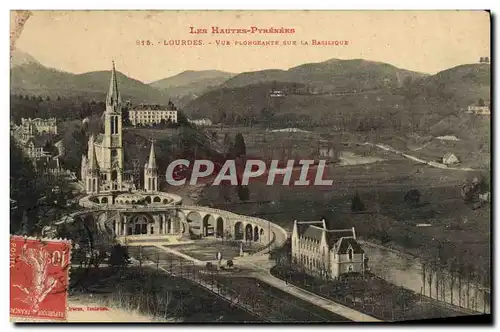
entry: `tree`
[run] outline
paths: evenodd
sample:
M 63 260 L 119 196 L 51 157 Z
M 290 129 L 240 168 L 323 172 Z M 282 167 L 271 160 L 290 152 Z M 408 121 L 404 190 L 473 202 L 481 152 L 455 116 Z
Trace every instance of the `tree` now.
M 109 259 L 109 265 L 113 267 L 123 268 L 131 263 L 130 258 L 127 247 L 125 247 L 119 244 L 116 244 L 112 247 Z
M 354 212 L 360 212 L 365 210 L 365 207 L 360 197 L 358 192 L 356 192 L 356 193 L 352 200 L 351 205 L 351 211 Z
M 274 260 L 275 261 L 277 265 L 285 265 L 285 263 L 290 263 L 291 261 L 291 237 L 288 237 L 287 239 L 282 246 L 276 247 L 273 248 L 270 253 L 269 258 L 270 260 Z
M 222 185 L 218 186 L 218 197 L 222 199 L 225 203 L 227 203 L 231 202 L 231 192 L 230 187 L 229 185 L 225 183 L 221 183 L 221 184 Z
M 41 189 L 37 184 L 37 175 L 32 162 L 24 155 L 22 150 L 17 144 L 11 136 L 10 153 L 10 199 L 16 201 L 17 207 L 16 211 L 11 212 L 10 223 L 11 232 L 14 234 L 21 232 L 27 235 L 32 235 L 37 219 L 37 211 L 40 205 L 39 200 L 43 195 Z M 28 222 L 23 225 L 23 219 Z
M 63 162 L 66 169 L 79 173 L 81 165 L 81 160 L 82 156 L 86 151 L 87 145 L 87 141 L 85 132 L 82 127 L 78 124 L 73 124 L 68 127 L 62 135 L 63 145 L 67 147 L 71 147 L 71 149 L 67 149 Z M 92 127 L 92 123 L 89 122 L 89 131 Z
M 234 151 L 234 145 L 229 135 L 229 133 L 226 133 L 224 137 L 223 143 L 224 149 L 225 154 L 227 159 L 231 159 L 233 157 Z
M 246 147 L 244 139 L 242 134 L 240 133 L 238 133 L 235 138 L 234 149 L 234 156 L 237 157 L 245 156 L 246 154 Z
M 94 249 L 92 253 L 92 264 L 96 269 L 99 268 L 100 264 L 102 264 L 107 257 L 107 253 L 104 247 L 99 249 Z
M 245 186 L 239 185 L 237 188 L 238 198 L 239 196 L 240 201 L 245 202 L 243 201 L 248 201 L 250 197 L 250 193 L 248 187 L 249 186 Z
M 416 189 L 411 189 L 406 193 L 404 198 L 405 202 L 406 202 L 414 206 L 416 206 L 419 204 L 421 196 L 421 193 Z
M 483 194 L 489 190 L 489 181 L 484 174 L 480 173 L 478 174 L 474 174 L 468 178 L 466 180 L 461 189 L 461 193 L 465 203 L 473 203 L 479 201 L 479 194 Z

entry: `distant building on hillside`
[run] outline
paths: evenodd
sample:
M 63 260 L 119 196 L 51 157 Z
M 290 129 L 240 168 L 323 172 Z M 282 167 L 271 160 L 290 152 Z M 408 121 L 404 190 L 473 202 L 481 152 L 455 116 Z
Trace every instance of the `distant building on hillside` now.
M 58 175 L 64 172 L 65 172 L 60 165 L 59 160 L 58 158 L 46 157 L 42 157 L 44 158 L 39 158 L 34 161 L 35 168 L 38 173 L 42 175 Z
M 317 147 L 316 156 L 319 159 L 326 160 L 329 162 L 334 162 L 339 161 L 339 155 L 340 153 L 339 148 L 335 143 L 331 142 L 320 140 Z
M 356 239 L 356 235 L 354 227 L 350 229 L 327 229 L 325 220 L 318 221 L 300 222 L 294 221 L 292 236 L 292 260 L 293 264 L 304 269 L 306 273 L 328 279 L 339 278 L 342 274 L 351 273 L 364 273 L 367 269 L 367 259 L 364 251 Z
M 57 119 L 55 118 L 44 119 L 38 118 L 33 119 L 29 118 L 21 118 L 21 125 L 23 133 L 26 135 L 32 136 L 38 134 L 51 134 L 58 135 L 57 124 Z
M 285 92 L 280 90 L 271 90 L 270 93 L 270 97 L 285 97 Z
M 442 159 L 442 163 L 446 165 L 455 165 L 459 164 L 459 159 L 453 153 L 449 152 L 445 154 Z
M 490 63 L 490 58 L 488 57 L 480 57 L 480 58 L 479 62 L 482 63 Z
M 212 126 L 213 124 L 212 120 L 211 120 L 207 118 L 202 118 L 204 119 L 194 119 L 196 120 L 190 119 L 188 120 L 189 122 L 190 123 L 197 126 Z
M 472 104 L 468 106 L 468 108 L 467 113 L 471 113 L 481 115 L 490 115 L 491 103 L 489 100 L 486 101 L 481 98 L 480 98 L 477 103 L 478 104 Z
M 490 105 L 479 106 L 475 105 L 469 105 L 468 108 L 468 112 L 466 113 L 469 113 L 481 115 L 489 115 L 491 114 L 490 109 Z
M 178 123 L 178 112 L 176 108 L 172 102 L 169 102 L 168 107 L 163 107 L 159 105 L 155 105 L 143 104 L 135 106 L 129 110 L 129 118 L 130 122 L 133 126 L 142 125 L 151 125 L 163 123 Z
M 38 135 L 30 137 L 25 141 L 21 141 L 21 146 L 24 152 L 29 158 L 34 159 L 50 156 L 50 151 L 45 151 L 45 147 L 50 140 L 46 135 Z

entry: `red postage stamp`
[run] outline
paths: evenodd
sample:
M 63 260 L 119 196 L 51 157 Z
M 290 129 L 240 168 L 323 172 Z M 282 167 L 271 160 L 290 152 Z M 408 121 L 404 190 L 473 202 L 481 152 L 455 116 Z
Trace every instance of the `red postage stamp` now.
M 11 319 L 15 317 L 22 318 L 57 320 L 67 320 L 67 298 L 69 282 L 69 276 L 71 245 L 71 241 L 66 240 L 40 239 L 29 238 L 20 236 L 10 236 L 10 313 Z

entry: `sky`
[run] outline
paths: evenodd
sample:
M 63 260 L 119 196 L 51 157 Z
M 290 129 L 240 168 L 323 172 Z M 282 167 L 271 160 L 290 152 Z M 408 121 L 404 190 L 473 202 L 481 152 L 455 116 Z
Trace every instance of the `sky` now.
M 398 67 L 432 74 L 462 64 L 478 62 L 479 58 L 490 54 L 490 15 L 484 11 L 187 11 L 33 11 L 15 42 L 15 47 L 31 55 L 45 66 L 76 73 L 110 69 L 112 59 L 116 64 L 116 69 L 130 77 L 147 83 L 177 74 L 186 70 L 219 70 L 236 73 L 266 69 L 287 69 L 304 63 L 319 62 L 333 58 L 346 59 L 363 59 L 389 63 Z M 190 27 L 209 29 L 214 26 L 221 28 L 247 28 L 253 26 L 260 28 L 294 28 L 295 34 L 190 34 Z M 297 41 L 297 46 L 235 46 L 234 41 L 277 41 Z M 202 40 L 203 46 L 163 46 L 163 40 Z M 338 46 L 312 46 L 312 40 L 348 41 L 348 45 Z M 217 46 L 216 40 L 230 40 L 230 46 Z M 136 45 L 141 40 L 150 40 L 153 45 L 147 46 Z M 11 28 L 15 14 L 11 12 Z M 307 41 L 309 45 L 302 45 L 300 41 Z

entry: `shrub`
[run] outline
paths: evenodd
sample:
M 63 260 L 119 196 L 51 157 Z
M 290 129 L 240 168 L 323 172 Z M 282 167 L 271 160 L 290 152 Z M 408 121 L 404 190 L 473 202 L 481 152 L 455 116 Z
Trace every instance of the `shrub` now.
M 228 260 L 227 263 L 227 267 L 229 267 L 230 268 L 234 266 L 234 264 L 233 260 Z
M 365 207 L 360 197 L 358 192 L 357 191 L 351 202 L 351 211 L 356 212 L 360 212 L 365 210 Z

